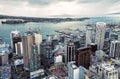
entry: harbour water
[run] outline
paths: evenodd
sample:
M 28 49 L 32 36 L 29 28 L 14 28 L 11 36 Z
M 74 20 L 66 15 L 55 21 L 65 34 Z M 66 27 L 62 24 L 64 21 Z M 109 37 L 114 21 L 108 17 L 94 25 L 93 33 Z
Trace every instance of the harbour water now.
M 24 24 L 1 24 L 0 22 L 0 37 L 4 40 L 5 40 L 6 43 L 10 43 L 10 32 L 13 30 L 18 30 L 22 33 L 24 33 L 24 32 L 29 30 L 30 29 L 35 30 L 39 30 L 39 31 L 42 35 L 42 36 L 45 40 L 46 36 L 46 35 L 51 34 L 58 34 L 54 31 L 56 30 L 68 28 L 73 29 L 78 29 L 85 30 L 86 28 L 86 24 L 95 24 L 95 23 L 100 21 L 101 23 L 101 21 L 104 22 L 111 24 L 113 23 L 117 24 L 120 23 L 120 17 L 113 16 L 111 17 L 93 17 L 90 19 L 83 21 L 73 22 L 69 22 L 53 23 L 46 23 L 48 22 L 43 23 L 39 22 L 39 23 L 32 22 Z

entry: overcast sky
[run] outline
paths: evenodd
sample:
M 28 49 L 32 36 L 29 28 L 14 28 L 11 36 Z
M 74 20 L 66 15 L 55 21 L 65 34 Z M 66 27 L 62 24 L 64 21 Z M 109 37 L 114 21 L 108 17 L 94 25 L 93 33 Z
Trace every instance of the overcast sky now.
M 60 15 L 64 15 L 81 16 L 99 16 L 104 15 L 108 13 L 120 12 L 120 1 L 118 0 L 0 0 L 0 14 L 5 14 L 9 15 L 22 16 L 45 17 L 56 16 Z

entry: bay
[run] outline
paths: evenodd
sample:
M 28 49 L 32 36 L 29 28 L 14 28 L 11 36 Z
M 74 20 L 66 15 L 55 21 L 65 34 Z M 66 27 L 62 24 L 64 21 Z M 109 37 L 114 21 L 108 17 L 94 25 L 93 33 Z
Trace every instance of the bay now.
M 45 39 L 48 37 L 45 35 L 54 34 L 58 34 L 54 31 L 56 30 L 65 29 L 65 28 L 76 29 L 86 30 L 86 24 L 95 24 L 97 22 L 105 22 L 111 24 L 113 23 L 118 24 L 120 23 L 120 17 L 118 16 L 108 16 L 110 17 L 106 16 L 108 17 L 90 17 L 92 18 L 84 21 L 67 22 L 54 23 L 50 23 L 44 22 L 46 23 L 37 22 L 39 23 L 32 22 L 24 24 L 1 24 L 0 22 L 0 38 L 2 38 L 6 43 L 10 43 L 10 35 L 11 31 L 16 30 L 21 31 L 19 32 L 23 33 L 29 30 L 29 29 L 33 30 L 37 30 L 35 29 L 39 30 L 39 31 L 42 35 L 43 39 Z

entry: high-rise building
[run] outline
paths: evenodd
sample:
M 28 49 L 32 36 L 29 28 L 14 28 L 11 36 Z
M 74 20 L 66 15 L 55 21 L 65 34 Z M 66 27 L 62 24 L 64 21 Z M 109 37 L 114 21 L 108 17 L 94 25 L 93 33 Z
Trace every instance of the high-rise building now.
M 68 75 L 69 79 L 79 79 L 79 67 L 78 67 L 72 62 L 68 62 L 67 67 L 68 65 Z
M 30 62 L 30 69 L 31 73 L 33 71 L 35 71 L 40 68 L 40 57 L 38 52 L 38 48 L 36 44 L 34 44 L 36 43 L 32 44 L 31 50 L 32 49 Z
M 111 30 L 111 28 L 106 28 L 105 34 L 105 38 L 106 40 L 110 40 Z
M 91 43 L 90 46 L 92 50 L 92 55 L 95 55 L 96 49 L 97 51 L 97 44 L 93 43 Z
M 22 42 L 19 42 L 15 43 L 15 45 L 16 55 L 21 56 L 23 55 L 23 49 Z
M 10 52 L 8 48 L 7 44 L 0 44 L 0 66 L 8 64 L 8 56 Z
M 79 66 L 79 79 L 89 79 L 90 74 L 89 70 L 88 70 L 82 66 Z
M 24 64 L 24 68 L 29 70 L 29 65 L 31 57 L 31 53 L 32 53 L 31 47 L 34 42 L 34 36 L 32 32 L 28 32 L 24 33 L 24 35 L 22 37 L 23 50 L 24 56 L 23 54 Z
M 96 33 L 95 42 L 97 45 L 97 49 L 99 50 L 103 49 L 104 43 L 105 33 L 106 23 L 102 22 L 98 22 L 96 25 Z
M 91 45 L 89 44 L 94 43 L 94 42 L 95 34 L 94 36 L 95 32 L 95 31 L 93 27 L 87 27 L 86 30 L 86 46 Z
M 39 49 L 41 41 L 41 36 L 38 35 L 38 33 L 30 31 L 27 32 L 26 31 L 22 37 L 23 51 L 24 54 L 23 57 L 25 63 L 24 64 L 24 68 L 30 70 L 30 60 L 32 60 L 32 57 L 35 57 L 31 55 L 34 55 L 34 54 L 33 52 L 32 46 L 35 42 L 37 46 L 36 50 L 37 48 L 36 52 L 37 50 L 38 54 L 36 54 L 35 55 L 36 55 L 38 55 L 36 57 L 39 55 L 40 55 L 40 54 L 39 50 L 40 52 L 40 47 Z M 37 34 L 37 35 L 36 36 L 36 34 Z M 35 49 L 35 48 L 34 47 L 34 49 Z M 37 60 L 36 61 L 37 63 Z M 40 62 L 39 61 L 39 63 L 40 63 Z
M 61 34 L 59 36 L 61 43 L 64 43 L 65 41 L 65 35 Z
M 21 42 L 21 33 L 19 31 L 15 30 L 16 31 L 12 31 L 10 35 L 11 43 L 11 47 L 13 50 L 13 52 L 16 52 L 15 47 L 15 43 L 20 42 Z
M 111 57 L 120 59 L 120 48 L 119 50 L 120 46 L 120 41 L 111 41 L 110 50 L 110 54 L 109 54 Z
M 58 45 L 59 42 L 58 39 L 53 39 L 52 42 L 52 50 L 54 50 L 56 45 Z
M 4 52 L 0 52 L 0 66 L 8 64 L 8 53 L 7 53 L 3 51 Z
M 86 47 L 88 48 L 81 48 L 77 49 L 76 54 L 75 52 L 76 56 L 76 65 L 78 66 L 82 66 L 88 69 L 90 65 L 91 59 L 91 57 L 92 51 L 90 47 Z
M 111 33 L 110 38 L 110 40 L 115 41 L 113 40 L 118 40 L 119 36 L 117 33 Z
M 46 41 L 42 43 L 40 48 L 41 54 L 45 56 L 47 59 L 51 59 L 52 57 L 52 51 L 51 42 L 47 41 Z
M 75 47 L 74 42 L 70 40 L 66 46 L 65 51 L 66 54 L 65 59 L 66 57 L 65 61 L 66 63 L 71 61 L 75 61 Z
M 10 54 L 9 47 L 8 49 L 9 45 L 7 44 L 1 43 L 0 46 L 0 79 L 10 79 L 11 77 L 11 65 L 9 64 L 8 55 Z
M 42 42 L 42 35 L 37 32 L 35 34 L 34 32 L 35 42 L 38 48 L 38 52 L 40 55 L 40 45 Z

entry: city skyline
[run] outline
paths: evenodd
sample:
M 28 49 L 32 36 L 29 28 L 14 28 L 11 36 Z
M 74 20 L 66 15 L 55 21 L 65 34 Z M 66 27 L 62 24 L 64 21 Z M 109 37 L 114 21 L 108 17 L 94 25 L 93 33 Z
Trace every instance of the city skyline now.
M 120 1 L 116 0 L 0 0 L 0 79 L 120 79 L 120 22 Z
M 42 17 L 73 17 L 90 16 L 103 16 L 107 14 L 113 13 L 117 13 L 120 12 L 119 7 L 120 9 L 120 4 L 119 6 L 120 1 L 116 0 L 99 0 L 101 1 L 93 0 L 15 0 L 17 1 L 12 0 L 8 0 L 4 1 L 5 0 L 0 0 L 0 14 L 10 15 L 19 16 L 25 16 Z

